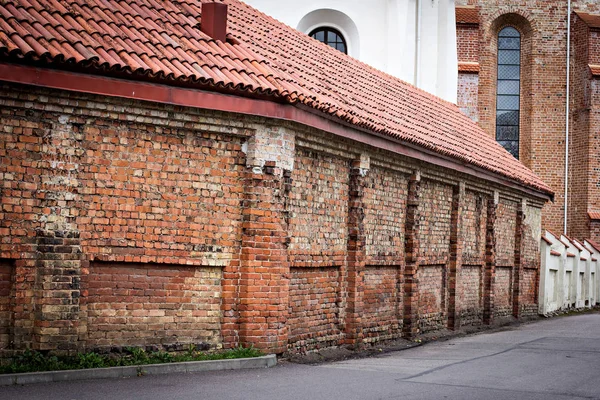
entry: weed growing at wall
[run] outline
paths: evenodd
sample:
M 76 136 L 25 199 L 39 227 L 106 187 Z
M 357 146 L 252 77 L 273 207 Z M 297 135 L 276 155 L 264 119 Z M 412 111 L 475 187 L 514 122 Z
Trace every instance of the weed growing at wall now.
M 124 366 L 171 363 L 175 362 L 215 360 L 258 357 L 263 355 L 261 351 L 251 347 L 247 348 L 239 347 L 235 349 L 212 353 L 200 352 L 192 345 L 186 352 L 175 354 L 162 351 L 148 352 L 140 348 L 126 348 L 123 354 L 99 354 L 94 352 L 86 353 L 80 353 L 74 356 L 60 356 L 45 354 L 32 350 L 28 350 L 15 356 L 9 364 L 0 366 L 0 374 L 63 370 L 67 370 Z

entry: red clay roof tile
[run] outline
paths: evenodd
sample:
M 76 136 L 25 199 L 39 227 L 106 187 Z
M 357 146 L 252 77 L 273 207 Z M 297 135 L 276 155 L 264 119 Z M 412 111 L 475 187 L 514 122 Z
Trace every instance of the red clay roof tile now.
M 456 23 L 471 24 L 479 24 L 479 14 L 477 8 L 473 6 L 456 6 L 455 11 Z
M 459 60 L 458 66 L 458 70 L 459 72 L 472 73 L 478 73 L 480 68 L 479 63 L 477 62 L 460 62 Z
M 579 17 L 591 28 L 597 29 L 600 28 L 600 15 L 596 14 L 592 14 L 580 11 L 575 11 L 578 17 Z
M 430 150 L 441 155 L 493 172 L 549 195 L 553 193 L 536 175 L 515 159 L 465 115 L 456 106 L 352 58 L 289 27 L 237 0 L 220 0 L 228 5 L 228 40 L 224 43 L 213 40 L 198 28 L 201 21 L 201 0 L 3 0 L 0 6 L 0 60 L 41 65 L 52 63 L 54 69 L 69 61 L 79 63 L 80 69 L 93 73 L 123 76 L 122 72 L 129 74 L 129 79 L 150 79 L 205 89 L 224 88 L 241 95 L 258 94 L 294 104 L 299 103 L 340 119 L 355 126 Z M 463 11 L 457 10 L 460 21 L 474 23 L 477 9 Z

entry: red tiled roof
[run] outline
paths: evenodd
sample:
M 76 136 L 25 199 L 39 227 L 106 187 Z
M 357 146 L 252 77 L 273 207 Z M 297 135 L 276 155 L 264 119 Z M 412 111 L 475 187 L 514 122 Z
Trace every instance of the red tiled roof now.
M 600 15 L 596 14 L 592 14 L 584 12 L 579 11 L 575 11 L 576 14 L 591 28 L 596 28 L 594 29 L 600 28 Z
M 600 212 L 593 211 L 589 211 L 588 214 L 589 218 L 592 220 L 600 220 Z
M 457 6 L 455 9 L 456 23 L 473 24 L 479 24 L 479 14 L 477 8 L 473 6 Z
M 590 69 L 592 75 L 595 76 L 599 76 L 600 74 L 600 65 L 590 64 L 588 66 Z
M 220 0 L 229 5 L 228 39 L 225 43 L 213 40 L 198 29 L 201 21 L 201 1 L 192 0 L 1 0 L 0 5 L 0 60 L 52 67 L 139 80 L 149 80 L 207 90 L 229 91 L 239 95 L 259 95 L 293 104 L 301 104 L 370 132 L 388 136 L 400 141 L 503 176 L 548 195 L 553 192 L 536 175 L 515 159 L 465 115 L 456 106 L 354 59 L 289 27 L 237 0 Z
M 460 62 L 459 60 L 458 65 L 458 70 L 459 72 L 472 73 L 478 73 L 480 68 L 480 67 L 478 62 Z

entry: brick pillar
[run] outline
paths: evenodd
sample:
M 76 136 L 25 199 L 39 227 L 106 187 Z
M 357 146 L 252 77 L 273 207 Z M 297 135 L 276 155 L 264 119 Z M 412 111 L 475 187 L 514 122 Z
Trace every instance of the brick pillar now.
M 36 230 L 36 244 L 34 298 L 34 348 L 41 350 L 73 351 L 79 349 L 83 343 L 79 341 L 80 331 L 80 279 L 84 263 L 80 241 L 80 235 L 76 220 L 79 215 L 80 199 L 79 193 L 81 184 L 78 179 L 79 161 L 86 151 L 81 146 L 81 127 L 62 116 L 44 131 L 40 153 L 43 166 L 40 185 L 37 193 L 43 212 L 40 218 L 40 225 Z
M 463 217 L 463 213 L 465 192 L 465 183 L 460 181 L 459 185 L 455 186 L 453 191 L 451 221 L 450 248 L 448 286 L 449 291 L 448 310 L 448 328 L 453 330 L 460 327 L 459 314 L 458 293 L 458 278 L 460 274 L 460 269 L 462 265 L 463 244 L 464 240 L 461 233 L 461 226 Z
M 282 169 L 275 167 L 274 161 L 268 161 L 262 169 L 252 168 L 247 172 L 243 210 L 240 294 L 239 302 L 240 320 L 240 343 L 245 346 L 251 345 L 270 353 L 281 353 L 286 350 L 288 334 L 287 327 L 289 280 L 289 263 L 287 259 L 287 247 L 289 242 L 284 210 L 286 185 Z
M 360 160 L 355 160 L 350 171 L 349 188 L 348 221 L 347 270 L 347 295 L 345 332 L 346 336 L 346 345 L 359 346 L 362 342 L 363 337 L 361 316 L 363 309 L 365 254 L 364 209 L 364 193 L 365 177 L 369 169 L 369 159 L 362 156 Z
M 523 200 L 517 210 L 516 216 L 515 233 L 514 258 L 513 289 L 513 316 L 517 319 L 521 317 L 521 299 L 522 295 L 520 282 L 523 274 L 524 252 L 525 214 L 526 216 L 526 200 Z
M 81 343 L 78 342 L 79 335 L 80 277 L 81 276 L 82 260 L 79 232 L 75 231 L 66 232 L 38 230 L 37 235 L 38 247 L 38 256 L 36 262 L 36 273 L 35 296 L 36 300 L 34 330 L 35 348 L 41 350 L 57 350 L 62 351 L 79 349 Z
M 496 217 L 496 212 L 499 199 L 499 195 L 498 192 L 494 192 L 494 196 L 487 201 L 487 217 L 486 230 L 485 249 L 484 282 L 484 305 L 483 320 L 484 324 L 490 324 L 493 322 L 494 314 L 494 285 L 495 277 L 496 255 L 495 251 L 496 245 L 495 231 Z
M 415 337 L 418 333 L 418 282 L 417 275 L 419 256 L 419 207 L 421 187 L 421 177 L 419 171 L 415 171 L 409 179 L 405 228 L 405 259 L 404 282 L 404 295 L 403 336 L 407 338 Z

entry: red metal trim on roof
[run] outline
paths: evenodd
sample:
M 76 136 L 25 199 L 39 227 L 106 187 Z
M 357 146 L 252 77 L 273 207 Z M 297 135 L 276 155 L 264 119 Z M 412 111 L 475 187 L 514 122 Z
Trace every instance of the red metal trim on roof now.
M 580 261 L 587 261 L 587 258 L 585 257 L 580 257 Z
M 551 250 L 550 253 L 550 255 L 555 256 L 561 256 L 561 253 L 557 251 L 553 250 Z
M 552 241 L 548 239 L 545 235 L 542 235 L 542 240 L 544 240 L 548 245 L 552 245 L 553 243 Z
M 575 257 L 575 254 L 568 252 L 567 253 L 567 257 Z
M 311 127 L 325 131 L 362 143 L 483 179 L 516 189 L 539 198 L 548 199 L 549 195 L 505 178 L 501 175 L 478 169 L 466 163 L 458 163 L 452 159 L 444 159 L 434 152 L 428 153 L 413 145 L 402 143 L 387 136 L 378 136 L 371 132 L 364 132 L 354 127 L 348 127 L 315 113 L 312 109 L 304 110 L 294 106 L 267 101 L 184 88 L 103 77 L 62 71 L 0 63 L 0 81 L 12 82 L 93 94 L 126 98 L 212 110 L 258 116 L 296 122 Z

